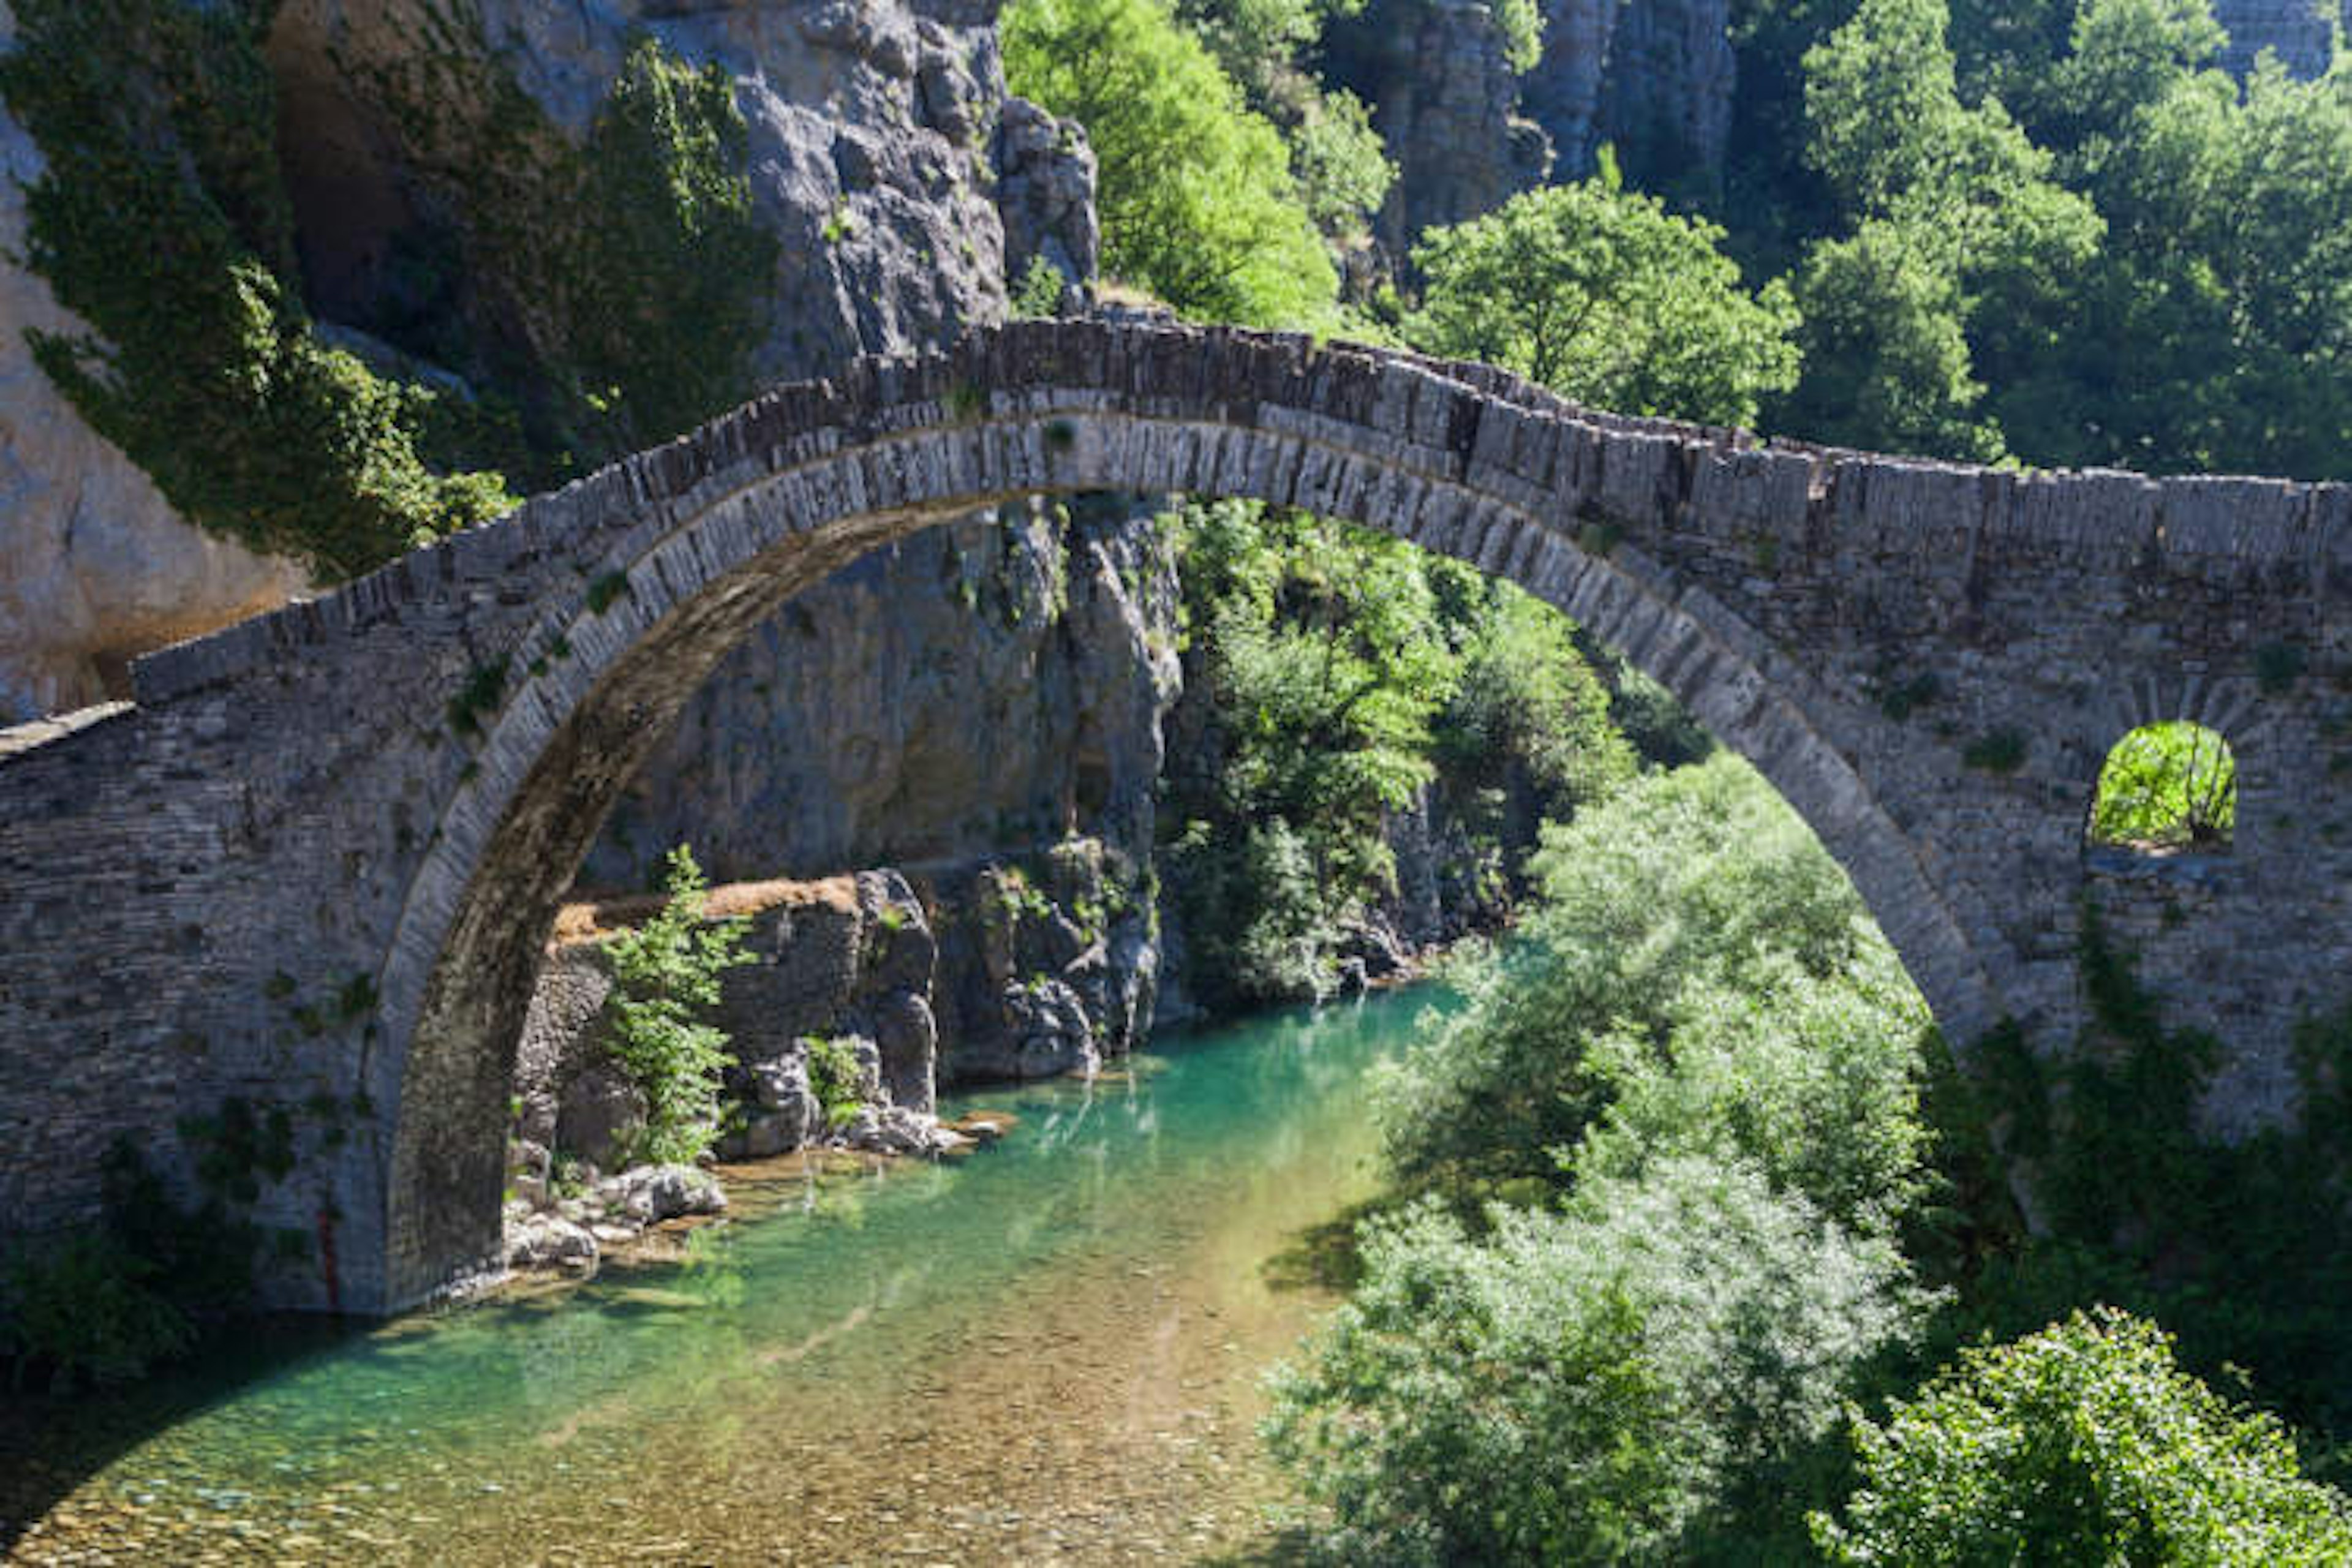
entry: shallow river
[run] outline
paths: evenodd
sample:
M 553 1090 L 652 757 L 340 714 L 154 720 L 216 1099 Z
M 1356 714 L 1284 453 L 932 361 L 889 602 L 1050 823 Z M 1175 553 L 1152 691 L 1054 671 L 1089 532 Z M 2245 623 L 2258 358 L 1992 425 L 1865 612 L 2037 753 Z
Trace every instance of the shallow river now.
M 943 1563 L 1226 1560 L 1268 1545 L 1263 1509 L 1283 1494 L 1252 1436 L 1262 1373 L 1330 1303 L 1298 1263 L 1304 1236 L 1372 1189 L 1363 1076 L 1407 1038 L 1432 993 L 1390 994 L 1318 1016 L 1276 1015 L 1166 1043 L 1127 1077 L 959 1097 L 946 1110 L 1009 1109 L 1021 1119 L 1004 1142 L 953 1166 L 902 1164 L 826 1177 L 732 1182 L 740 1217 L 682 1240 L 677 1260 L 607 1268 L 589 1284 L 479 1302 L 302 1349 L 274 1330 L 242 1362 L 138 1396 L 0 1423 L 0 1521 L 16 1510 L 14 1561 L 46 1562 Z

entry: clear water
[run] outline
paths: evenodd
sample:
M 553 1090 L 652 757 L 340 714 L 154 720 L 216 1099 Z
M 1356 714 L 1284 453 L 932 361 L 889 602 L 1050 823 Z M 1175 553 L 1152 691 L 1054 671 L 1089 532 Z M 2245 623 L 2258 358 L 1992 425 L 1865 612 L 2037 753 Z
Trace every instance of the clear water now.
M 931 1563 L 1186 1560 L 1249 1544 L 1278 1489 L 1251 1439 L 1263 1372 L 1329 1301 L 1297 1268 L 1301 1239 L 1375 1186 L 1363 1090 L 1369 1067 L 1402 1046 L 1430 996 L 1382 995 L 1342 1010 L 1264 1016 L 1170 1043 L 1123 1077 L 960 1097 L 947 1110 L 1008 1109 L 1021 1119 L 1004 1143 L 956 1165 L 898 1164 L 820 1181 L 786 1178 L 744 1187 L 739 1211 L 771 1211 L 695 1234 L 678 1261 L 612 1270 L 576 1289 L 511 1297 L 404 1321 L 307 1352 L 257 1342 L 239 1364 L 111 1405 L 43 1413 L 33 1468 L 47 1467 L 14 1555 L 28 1561 L 269 1561 Z

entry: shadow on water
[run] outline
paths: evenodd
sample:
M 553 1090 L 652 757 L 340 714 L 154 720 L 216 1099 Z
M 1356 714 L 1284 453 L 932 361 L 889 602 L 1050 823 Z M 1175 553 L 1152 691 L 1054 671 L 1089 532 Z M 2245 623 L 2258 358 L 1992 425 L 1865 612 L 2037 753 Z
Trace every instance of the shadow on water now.
M 1395 1209 L 1400 1199 L 1384 1194 L 1348 1205 L 1332 1218 L 1293 1232 L 1291 1244 L 1262 1264 L 1260 1275 L 1270 1289 L 1287 1292 L 1310 1291 L 1337 1294 L 1351 1291 L 1362 1279 L 1362 1261 L 1357 1229 L 1363 1221 Z
M 0 1552 L 14 1546 L 31 1526 L 87 1481 L 155 1436 L 219 1405 L 233 1402 L 250 1388 L 334 1353 L 368 1332 L 372 1325 L 308 1314 L 268 1314 L 217 1324 L 202 1336 L 187 1363 L 131 1387 L 81 1388 L 61 1394 L 36 1389 L 14 1390 L 0 1382 Z

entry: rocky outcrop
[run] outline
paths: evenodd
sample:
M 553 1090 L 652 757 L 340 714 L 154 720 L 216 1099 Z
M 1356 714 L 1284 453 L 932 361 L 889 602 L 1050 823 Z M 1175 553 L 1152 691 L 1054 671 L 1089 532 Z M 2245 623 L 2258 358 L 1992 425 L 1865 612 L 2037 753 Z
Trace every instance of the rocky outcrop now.
M 762 379 L 815 374 L 860 352 L 903 352 L 1004 314 L 1007 286 L 1038 256 L 1082 283 L 1096 263 L 1091 157 L 1078 131 L 1006 98 L 991 5 L 941 0 L 586 0 L 555 6 L 534 0 L 289 0 L 277 10 L 266 52 L 278 99 L 282 173 L 296 220 L 306 298 L 326 333 L 425 321 L 490 342 L 517 324 L 482 317 L 480 293 L 465 274 L 455 186 L 510 153 L 518 100 L 540 121 L 529 135 L 583 135 L 635 38 L 647 31 L 677 56 L 726 73 L 749 127 L 749 171 L 759 220 L 777 239 L 772 323 L 753 359 Z M 308 585 L 301 570 L 199 533 L 57 393 L 32 360 L 23 330 L 79 330 L 25 267 L 24 182 L 38 177 L 39 156 L 16 121 L 0 114 L 0 722 L 120 696 L 129 658 L 279 605 Z M 0 48 L 14 38 L 13 13 L 0 2 Z
M 940 964 L 932 1003 L 940 1026 L 942 1080 L 955 1082 L 1022 1079 L 1094 1070 L 1104 1058 L 1139 1047 L 1151 1026 L 1160 960 L 1147 860 L 1096 839 L 1072 838 L 1027 856 L 919 868 L 912 872 L 940 935 Z
M 638 37 L 649 33 L 677 57 L 725 72 L 749 129 L 748 170 L 758 217 L 780 243 L 771 296 L 781 305 L 753 362 L 762 380 L 814 374 L 860 352 L 900 353 L 1003 314 L 1007 281 L 1039 253 L 1083 281 L 1093 263 L 1092 162 L 1081 135 L 1025 105 L 1008 115 L 992 6 L 901 0 L 854 5 L 827 0 L 593 0 L 557 6 L 529 0 L 475 0 L 478 29 L 450 21 L 446 0 L 288 0 L 274 21 L 268 55 L 285 102 L 285 158 L 309 270 L 324 313 L 364 322 L 401 280 L 402 238 L 449 215 L 453 161 L 478 158 L 495 141 L 496 92 L 469 83 L 511 81 L 559 134 L 583 139 Z M 420 80 L 420 39 L 451 50 L 486 49 L 488 70 L 446 69 L 428 87 Z M 415 113 L 415 94 L 430 91 L 433 113 Z
M 1591 174 L 1601 145 L 1613 144 L 1626 168 L 1654 184 L 1667 184 L 1696 175 L 1711 180 L 1723 164 L 1737 74 L 1727 0 L 1550 0 L 1542 58 L 1523 82 L 1523 107 L 1551 138 L 1558 160 L 1554 177 L 1573 178 Z
M 722 1158 L 763 1158 L 824 1142 L 893 1153 L 935 1154 L 953 1144 L 932 1119 L 940 1083 L 1038 1078 L 1087 1070 L 1139 1044 L 1149 1028 L 1158 956 L 1143 878 L 1133 860 L 1097 839 L 1073 838 L 1021 857 L 945 862 L 815 880 L 722 885 L 709 895 L 708 914 L 748 917 L 747 963 L 726 972 L 714 1020 L 730 1035 L 727 1107 L 718 1152 Z M 609 1058 L 610 937 L 656 911 L 659 900 L 641 898 L 572 905 L 564 911 L 536 984 L 517 1059 L 514 1090 L 516 1171 L 533 1192 L 567 1162 L 606 1172 L 625 1163 L 646 1115 L 646 1099 Z
M 1402 258 L 1423 229 L 1477 216 L 1544 179 L 1552 163 L 1549 140 L 1538 125 L 1518 116 L 1518 76 L 1506 57 L 1506 41 L 1488 5 L 1478 0 L 1376 0 L 1355 18 L 1334 25 L 1328 37 L 1333 69 L 1339 80 L 1373 106 L 1375 126 L 1400 174 L 1375 224 L 1376 237 L 1391 258 Z
M 129 658 L 281 604 L 308 586 L 307 574 L 294 563 L 256 555 L 235 543 L 206 536 L 182 521 L 143 472 L 89 426 L 36 363 L 27 332 L 79 336 L 87 327 L 58 304 L 46 282 L 21 264 L 26 249 L 26 187 L 41 176 L 41 155 L 17 121 L 0 111 L 0 725 L 126 696 Z M 14 42 L 14 14 L 0 0 L 0 50 Z
M 810 1076 L 808 1041 L 845 1038 L 870 1060 L 870 1076 L 861 1068 L 856 1098 L 929 1113 L 933 1104 L 937 1037 L 928 1005 L 937 952 L 927 916 L 908 882 L 895 872 L 876 871 L 819 881 L 736 884 L 715 889 L 706 909 L 713 916 L 748 916 L 747 963 L 726 973 L 716 1022 L 728 1031 L 739 1064 L 729 1080 L 741 1127 L 771 1154 L 822 1139 L 828 1110 Z M 611 1170 L 643 1123 L 644 1100 L 607 1058 L 607 1006 L 613 984 L 604 945 L 613 933 L 656 912 L 659 900 L 638 899 L 569 907 L 539 976 L 517 1057 L 517 1139 Z

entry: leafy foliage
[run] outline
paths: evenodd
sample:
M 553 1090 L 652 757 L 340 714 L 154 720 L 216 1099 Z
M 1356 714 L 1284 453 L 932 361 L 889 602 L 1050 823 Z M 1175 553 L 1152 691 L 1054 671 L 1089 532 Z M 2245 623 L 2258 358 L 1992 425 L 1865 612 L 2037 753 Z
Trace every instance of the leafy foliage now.
M 1202 318 L 1264 325 L 1300 324 L 1330 308 L 1338 279 L 1312 222 L 1295 201 L 1289 154 L 1276 127 L 1243 106 L 1238 90 L 1208 49 L 1157 0 L 1019 0 L 1003 14 L 1002 26 L 1008 81 L 1014 91 L 1085 125 L 1098 162 L 1097 196 L 1108 272 Z
M 2189 721 L 2172 721 L 2140 727 L 2125 736 L 2111 752 L 2100 778 L 2091 825 L 2092 837 L 2103 842 L 2149 847 L 2210 846 L 2228 842 L 2235 824 L 2236 767 L 2228 743 L 2216 732 Z
M 50 1369 L 52 1391 L 62 1394 L 84 1378 L 100 1384 L 136 1381 L 153 1364 L 181 1354 L 194 1340 L 194 1327 L 185 1314 L 152 1284 L 161 1270 L 153 1261 L 131 1251 L 103 1231 L 71 1236 L 42 1250 L 17 1252 L 0 1261 L 0 1357 L 15 1362 L 14 1384 L 21 1389 L 28 1367 L 43 1363 Z
M 1728 202 L 1735 250 L 1792 277 L 1804 317 L 1805 380 L 1767 419 L 1808 437 L 1974 458 L 2015 455 L 2042 464 L 2338 476 L 2352 424 L 2346 300 L 2352 298 L 2352 98 L 2340 73 L 2300 82 L 2272 65 L 2240 86 L 2215 68 L 2223 36 L 2202 0 L 1748 0 L 1734 8 L 1740 68 Z
M 754 384 L 752 356 L 768 326 L 779 245 L 755 218 L 747 176 L 748 130 L 726 72 L 715 63 L 696 70 L 646 37 L 636 42 L 591 128 L 580 163 L 583 224 L 571 258 L 564 348 L 589 407 L 599 416 L 599 446 L 606 452 L 632 451 L 684 431 L 745 399 Z
M 151 474 L 168 499 L 197 522 L 259 550 L 294 556 L 328 580 L 352 576 L 415 543 L 495 516 L 511 505 L 498 474 L 435 475 L 418 454 L 446 394 L 386 380 L 319 338 L 300 306 L 290 214 L 278 182 L 275 93 L 259 47 L 271 6 L 245 1 L 199 7 L 147 0 L 27 0 L 17 7 L 16 45 L 0 64 L 0 95 L 37 142 L 47 166 L 27 193 L 29 261 L 96 335 L 34 335 L 42 368 L 92 424 Z
M 660 1163 L 690 1163 L 707 1151 L 717 1134 L 719 1072 L 729 1061 L 725 1031 L 701 1018 L 719 999 L 723 971 L 749 960 L 741 943 L 749 921 L 740 917 L 710 921 L 701 913 L 707 883 L 688 847 L 680 845 L 667 858 L 666 905 L 655 918 L 613 939 L 604 949 L 613 972 L 611 1054 L 647 1098 L 648 1117 L 638 1154 Z
M 1984 1041 L 1989 1092 L 2008 1121 L 2008 1154 L 2031 1163 L 2044 1234 L 2015 1244 L 1966 1285 L 1952 1337 L 2014 1333 L 2078 1306 L 2106 1300 L 2159 1320 L 2179 1337 L 2184 1360 L 2200 1375 L 2242 1377 L 2286 1418 L 2341 1440 L 2352 1428 L 2352 1362 L 2342 1329 L 2343 1305 L 2352 1291 L 2352 1005 L 2313 1016 L 2299 1028 L 2293 1048 L 2303 1111 L 2295 1129 L 2269 1129 L 2235 1143 L 2217 1142 L 2201 1130 L 2199 1110 L 2221 1058 L 2221 1043 L 2207 1034 L 2171 1027 L 2093 910 L 2086 912 L 2080 963 L 2093 1019 L 2084 1038 L 2059 1061 L 2042 1061 L 2009 1035 Z
M 1531 809 L 1563 815 L 1631 773 L 1633 758 L 1607 722 L 1607 697 L 1575 647 L 1572 625 L 1534 599 L 1394 540 L 1350 526 L 1239 502 L 1195 504 L 1176 517 L 1190 643 L 1187 686 L 1208 725 L 1202 772 L 1170 777 L 1167 858 L 1195 974 L 1213 1006 L 1250 998 L 1316 995 L 1329 988 L 1332 950 L 1364 907 L 1392 889 L 1394 869 L 1382 823 L 1432 786 L 1448 790 L 1499 854 L 1506 797 L 1524 793 Z
M 1378 1098 L 1391 1162 L 1406 1179 L 1473 1190 L 1556 1173 L 1557 1155 L 1616 1117 L 1622 1131 L 1601 1138 L 1677 1150 L 1671 1124 L 1688 1115 L 1694 1151 L 1731 1151 L 1795 1183 L 1849 1226 L 1870 1229 L 1906 1190 L 1900 1174 L 1919 1142 L 1913 1075 L 1925 1010 L 1864 916 L 1849 883 L 1801 823 L 1745 764 L 1722 755 L 1698 767 L 1642 778 L 1564 826 L 1549 826 L 1531 869 L 1540 898 L 1509 961 L 1463 976 L 1471 1005 L 1412 1048 Z
M 1406 324 L 1410 340 L 1431 352 L 1505 364 L 1590 405 L 1729 425 L 1753 422 L 1762 395 L 1795 385 L 1799 358 L 1790 339 L 1798 320 L 1785 285 L 1776 282 L 1751 295 L 1741 288 L 1738 267 L 1716 248 L 1723 232 L 1711 225 L 1671 215 L 1657 199 L 1623 190 L 1611 163 L 1597 180 L 1525 192 L 1492 215 L 1424 234 L 1412 257 L 1426 280 L 1422 308 Z
M 2052 158 L 2034 146 L 1995 100 L 1971 108 L 1960 99 L 1944 0 L 1863 0 L 1851 19 L 1804 57 L 1810 156 L 1855 230 L 1818 247 L 1807 259 L 1799 284 L 1810 375 L 1789 407 L 1790 423 L 1812 437 L 1981 459 L 2000 455 L 2004 432 L 1979 412 L 1980 370 L 1996 376 L 2041 350 L 2065 306 L 2052 280 L 2068 276 L 2095 256 L 2104 230 L 2090 204 L 2052 180 Z
M 1683 1156 L 1664 1161 L 1637 1182 L 1596 1177 L 1558 1215 L 1497 1209 L 1483 1241 L 1432 1205 L 1368 1226 L 1362 1286 L 1312 1342 L 1305 1363 L 1276 1373 L 1267 1439 L 1330 1515 L 1319 1544 L 1337 1562 L 1489 1564 L 1656 1561 L 1680 1555 L 1706 1534 L 1755 1540 L 1735 1500 L 1746 1474 L 1782 1464 L 1832 1429 L 1855 1368 L 1901 1332 L 1910 1310 L 1892 1245 L 1852 1237 L 1743 1164 Z
M 1999 1349 L 1972 1351 L 1915 1397 L 1896 1401 L 1886 1420 L 1857 1427 L 1863 1481 L 1841 1521 L 1819 1520 L 1816 1529 L 1832 1562 L 1854 1564 L 2329 1563 L 2352 1558 L 2352 1508 L 2340 1494 L 2302 1478 L 2294 1444 L 2271 1418 L 2235 1408 L 2174 1364 L 2170 1340 L 2151 1323 L 2101 1310 Z
M 838 1037 L 814 1037 L 807 1042 L 809 1082 L 831 1128 L 841 1129 L 856 1119 L 865 1102 L 856 1049 L 848 1039 Z
M 1061 271 L 1047 258 L 1040 255 L 1032 258 L 1024 274 L 1012 291 L 1010 306 L 1013 316 L 1018 320 L 1047 320 L 1058 315 L 1067 283 Z

